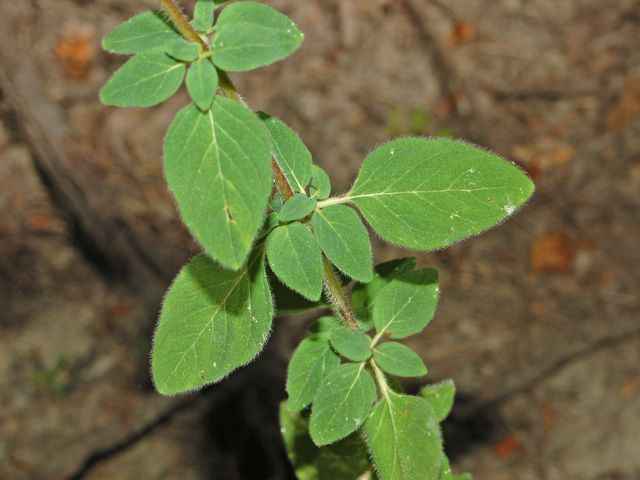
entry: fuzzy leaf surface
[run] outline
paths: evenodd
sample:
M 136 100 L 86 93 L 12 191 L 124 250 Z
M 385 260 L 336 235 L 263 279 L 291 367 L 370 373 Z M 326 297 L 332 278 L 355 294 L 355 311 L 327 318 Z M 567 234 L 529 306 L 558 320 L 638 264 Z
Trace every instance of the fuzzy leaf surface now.
M 166 295 L 155 336 L 152 357 L 152 374 L 156 388 L 160 393 L 169 395 L 189 391 L 220 380 L 234 370 L 252 360 L 261 350 L 269 335 L 273 313 L 271 295 L 265 274 L 264 254 L 258 251 L 242 269 L 235 271 L 225 269 L 205 254 L 199 255 L 181 270 Z
M 235 72 L 246 71 L 273 63 L 293 53 L 302 43 L 303 35 L 294 23 L 287 17 L 273 8 L 254 2 L 245 1 L 232 4 L 223 10 L 216 23 L 216 34 L 213 39 L 212 48 L 214 52 L 213 61 L 222 70 Z
M 374 461 L 380 480 L 438 480 L 443 452 L 439 427 L 436 417 L 428 402 L 424 398 L 397 394 L 388 390 L 388 394 L 376 405 L 364 428 L 369 451 Z
M 420 392 L 420 395 L 429 401 L 437 416 L 438 421 L 442 422 L 450 413 L 454 403 L 455 393 L 455 385 L 452 379 L 447 379 L 435 384 L 425 386 Z
M 215 98 L 218 85 L 218 75 L 216 70 L 210 59 L 203 58 L 190 65 L 186 78 L 186 86 L 191 99 L 200 110 L 206 111 L 211 107 L 212 103 Z
M 308 198 L 304 193 L 298 193 L 284 203 L 279 213 L 279 220 L 282 222 L 289 222 L 302 219 L 312 213 L 316 207 L 317 201 L 314 199 Z
M 419 269 L 401 275 L 394 279 L 378 293 L 373 310 L 373 322 L 378 332 L 384 332 L 392 338 L 404 338 L 419 332 L 424 329 L 434 316 L 439 296 L 438 275 L 437 271 L 433 269 Z
M 497 156 L 479 148 L 461 142 L 445 139 L 404 138 L 387 143 L 368 155 L 348 196 L 377 233 L 385 240 L 414 250 L 431 250 L 444 247 L 471 235 L 477 234 L 501 222 L 523 205 L 533 192 L 534 186 L 530 179 L 518 168 Z
M 372 354 L 371 343 L 371 339 L 367 334 L 362 331 L 346 327 L 341 327 L 331 332 L 330 341 L 332 346 L 339 354 L 348 359 L 354 361 L 359 362 L 367 360 Z
M 352 291 L 352 302 L 353 308 L 359 323 L 366 330 L 373 328 L 373 324 L 371 316 L 376 297 L 380 290 L 395 278 L 405 273 L 415 269 L 416 261 L 416 257 L 407 257 L 405 258 L 392 260 L 379 264 L 374 267 L 372 280 L 367 283 L 356 283 Z
M 147 11 L 131 18 L 116 28 L 103 39 L 102 45 L 104 49 L 112 53 L 121 54 L 135 54 L 151 50 L 163 50 L 173 41 L 182 39 L 181 35 L 176 31 L 168 20 L 164 16 L 162 12 L 152 11 Z
M 211 28 L 214 22 L 214 14 L 217 3 L 212 0 L 197 0 L 194 9 L 194 13 L 192 22 L 192 26 L 199 32 L 206 32 L 210 28 Z
M 183 39 L 178 39 L 169 43 L 165 49 L 166 54 L 180 61 L 189 62 L 196 60 L 201 52 L 202 48 L 199 43 L 189 42 Z
M 373 354 L 374 360 L 379 367 L 388 374 L 404 377 L 419 377 L 427 374 L 427 369 L 419 355 L 407 346 L 396 342 L 386 342 L 376 347 Z
M 348 207 L 341 205 L 335 205 L 318 210 L 312 218 L 312 225 L 317 241 L 326 255 L 337 268 L 350 277 L 362 282 L 367 282 L 371 280 L 373 275 L 372 260 L 372 251 L 368 232 L 355 211 Z
M 164 170 L 168 185 L 176 200 L 184 222 L 198 241 L 210 255 L 225 265 L 237 269 L 244 263 L 255 238 L 262 225 L 265 210 L 271 190 L 270 147 L 268 137 L 261 123 L 252 113 L 237 103 L 218 96 L 209 112 L 202 112 L 194 105 L 189 105 L 177 114 L 165 138 L 164 159 Z
M 186 68 L 184 64 L 177 61 L 160 51 L 151 51 L 136 55 L 126 62 L 107 82 L 100 92 L 100 99 L 104 104 L 121 107 L 150 107 L 163 102 L 175 94 L 181 85 L 185 75 Z
M 313 442 L 309 434 L 309 421 L 299 412 L 293 411 L 283 402 L 280 408 L 280 422 L 281 430 L 288 456 L 294 468 L 296 476 L 299 480 L 350 480 L 358 478 L 370 468 L 366 446 L 360 436 L 355 433 L 344 439 L 334 444 L 318 448 Z
M 364 369 L 364 364 L 349 363 L 341 365 L 330 373 L 323 381 L 314 400 L 310 420 L 310 431 L 311 437 L 316 445 L 321 446 L 333 443 L 344 438 L 359 428 L 367 418 L 371 410 L 371 406 L 376 396 L 376 387 L 371 375 Z
M 270 267 L 279 279 L 286 285 L 310 300 L 315 301 L 320 299 L 323 283 L 323 272 L 321 250 L 311 232 L 302 223 L 297 222 L 277 227 L 269 236 L 267 242 L 267 255 Z
M 340 358 L 332 351 L 327 335 L 311 335 L 300 343 L 294 352 L 289 364 L 286 387 L 288 395 L 287 405 L 292 411 L 301 410 L 312 402 L 324 378 L 340 365 Z
M 312 174 L 312 156 L 305 144 L 301 140 L 297 133 L 276 117 L 273 117 L 261 112 L 258 115 L 264 123 L 271 137 L 273 153 L 293 190 L 300 193 L 304 193 L 306 187 L 310 182 Z

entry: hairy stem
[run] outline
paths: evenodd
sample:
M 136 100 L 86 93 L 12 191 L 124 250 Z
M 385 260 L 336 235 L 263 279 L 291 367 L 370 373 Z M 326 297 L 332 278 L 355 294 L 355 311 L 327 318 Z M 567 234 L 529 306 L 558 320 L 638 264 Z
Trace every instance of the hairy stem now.
M 333 267 L 323 253 L 324 284 L 325 289 L 335 311 L 343 320 L 348 327 L 357 329 L 358 325 L 351 304 L 350 297 L 344 289 Z M 174 0 L 159 0 L 162 6 L 175 26 L 186 40 L 199 43 L 205 51 L 209 51 L 208 45 L 191 25 L 180 8 Z M 284 201 L 292 197 L 295 193 L 274 155 L 272 159 L 272 167 L 276 186 Z M 218 70 L 219 82 L 219 87 L 223 95 L 227 98 L 242 104 L 248 108 L 242 97 L 225 71 Z
M 160 3 L 174 25 L 183 36 L 186 39 L 191 42 L 196 42 L 200 44 L 205 52 L 209 50 L 208 45 L 191 25 L 186 17 L 178 5 L 174 0 L 160 0 Z
M 378 388 L 382 396 L 384 396 L 388 401 L 389 397 L 389 386 L 383 372 L 382 372 L 373 359 L 371 359 L 369 363 L 374 373 L 375 378 L 378 385 Z

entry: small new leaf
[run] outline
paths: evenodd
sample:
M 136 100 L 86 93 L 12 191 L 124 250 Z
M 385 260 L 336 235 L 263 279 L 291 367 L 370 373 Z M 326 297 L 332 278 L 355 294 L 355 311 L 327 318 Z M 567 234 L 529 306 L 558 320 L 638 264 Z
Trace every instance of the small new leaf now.
M 307 227 L 297 222 L 277 227 L 269 236 L 267 242 L 267 255 L 270 267 L 279 279 L 286 285 L 310 300 L 315 301 L 319 300 L 322 291 L 323 281 L 323 272 L 321 250 L 312 234 Z
M 189 42 L 183 39 L 176 39 L 167 45 L 165 52 L 170 56 L 177 60 L 187 62 L 191 62 L 197 59 L 202 50 L 200 43 Z
M 163 50 L 173 41 L 182 39 L 181 35 L 176 31 L 168 20 L 167 21 L 161 12 L 152 11 L 148 11 L 133 17 L 116 28 L 104 38 L 102 44 L 104 49 L 110 52 L 118 54 L 135 54 L 145 52 L 151 50 Z
M 156 388 L 160 393 L 168 395 L 189 391 L 220 380 L 234 370 L 250 361 L 259 353 L 267 339 L 270 330 L 273 313 L 271 296 L 265 273 L 263 252 L 257 251 L 247 264 L 238 271 L 226 270 L 202 253 L 182 269 L 166 295 L 155 336 L 152 357 L 152 374 Z
M 244 263 L 263 222 L 265 210 L 271 190 L 271 169 L 269 140 L 262 124 L 255 116 L 240 104 L 218 97 L 209 112 L 202 112 L 194 105 L 188 106 L 178 113 L 170 127 L 165 139 L 164 158 L 164 169 L 167 182 L 176 200 L 184 222 L 195 237 L 210 255 L 225 265 L 237 269 Z
M 439 427 L 435 415 L 428 402 L 424 398 L 397 394 L 388 390 L 386 395 L 376 406 L 364 427 L 366 440 L 380 480 L 438 480 L 443 452 Z
M 308 149 L 296 132 L 279 119 L 260 112 L 258 115 L 264 123 L 270 135 L 272 142 L 273 153 L 278 163 L 294 191 L 304 193 L 312 175 L 312 156 Z
M 232 4 L 223 10 L 216 23 L 216 34 L 213 39 L 212 46 L 214 63 L 224 71 L 245 71 L 268 65 L 285 57 L 294 52 L 302 43 L 303 35 L 291 20 L 273 8 L 254 2 L 245 1 Z
M 173 59 L 161 51 L 153 51 L 138 54 L 125 63 L 108 81 L 99 94 L 103 104 L 121 107 L 150 107 L 161 103 L 174 95 L 182 83 L 186 68 L 184 64 Z
M 434 315 L 438 300 L 439 292 L 437 271 L 433 269 L 421 269 L 406 273 L 397 277 L 381 290 L 377 296 L 373 310 L 373 321 L 378 333 L 383 333 L 392 338 L 404 338 L 419 332 L 426 327 Z
M 376 232 L 385 240 L 409 248 L 420 250 L 431 250 L 444 247 L 471 235 L 479 233 L 499 223 L 514 213 L 533 194 L 534 186 L 530 179 L 515 166 L 499 157 L 479 148 L 460 142 L 444 139 L 405 138 L 390 142 L 372 152 L 365 160 L 361 170 L 348 196 Z
M 420 391 L 420 395 L 429 401 L 437 416 L 439 422 L 442 422 L 450 413 L 454 403 L 455 393 L 455 385 L 452 379 L 447 379 L 435 384 L 426 386 Z
M 290 361 L 288 370 L 286 388 L 288 395 L 288 408 L 293 411 L 301 410 L 312 402 L 325 376 L 340 365 L 340 358 L 332 350 L 326 335 L 311 335 L 300 343 Z
M 312 169 L 312 174 L 310 186 L 310 194 L 312 198 L 316 198 L 319 200 L 323 200 L 329 197 L 331 193 L 331 184 L 330 179 L 327 173 L 321 168 L 313 164 Z
M 367 360 L 372 354 L 371 343 L 371 338 L 363 331 L 345 327 L 341 327 L 331 332 L 330 341 L 332 346 L 339 354 L 348 359 L 354 361 L 359 362 Z
M 311 214 L 314 210 L 316 208 L 317 200 L 308 198 L 304 193 L 298 193 L 288 200 L 284 204 L 279 212 L 279 220 L 284 223 L 299 220 Z
M 186 86 L 189 94 L 194 103 L 200 110 L 205 111 L 209 110 L 216 95 L 218 84 L 218 77 L 216 69 L 209 58 L 202 58 L 190 65 L 186 78 Z
M 427 369 L 419 355 L 405 345 L 395 342 L 387 342 L 375 347 L 373 356 L 374 360 L 379 367 L 388 374 L 405 377 L 419 377 L 427 374 Z
M 371 406 L 376 396 L 376 387 L 371 375 L 366 371 L 364 363 L 356 364 L 350 363 L 341 365 L 328 374 L 322 383 L 314 400 L 310 420 L 310 431 L 311 437 L 316 445 L 321 446 L 333 443 L 344 438 L 359 428 L 367 418 L 371 410 Z
M 194 9 L 194 13 L 192 22 L 192 26 L 199 32 L 206 32 L 213 26 L 214 20 L 214 14 L 216 6 L 216 2 L 213 0 L 197 0 Z
M 315 236 L 324 252 L 334 265 L 345 274 L 361 282 L 367 282 L 371 280 L 373 275 L 372 260 L 372 251 L 368 233 L 354 209 L 341 205 L 333 205 L 320 210 L 312 217 L 312 224 Z

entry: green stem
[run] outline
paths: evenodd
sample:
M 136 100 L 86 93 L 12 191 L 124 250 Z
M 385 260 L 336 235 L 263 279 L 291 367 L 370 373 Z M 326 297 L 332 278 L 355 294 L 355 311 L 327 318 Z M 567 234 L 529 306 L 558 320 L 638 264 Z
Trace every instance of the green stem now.
M 323 254 L 324 283 L 327 294 L 336 312 L 350 328 L 357 329 L 358 325 L 352 308 L 350 298 L 343 288 L 336 273 L 328 259 Z M 174 25 L 187 40 L 200 43 L 205 52 L 209 51 L 208 45 L 191 25 L 174 0 L 159 0 Z M 272 166 L 276 187 L 285 201 L 293 196 L 294 192 L 275 156 L 272 159 Z M 224 96 L 249 108 L 225 71 L 218 70 L 219 82 L 219 88 Z
M 321 209 L 333 205 L 338 205 L 350 202 L 352 198 L 347 195 L 341 195 L 343 196 L 332 197 L 328 199 L 317 202 L 317 208 Z
M 387 400 L 389 400 L 389 390 L 390 388 L 385 377 L 383 373 L 372 358 L 369 362 L 372 370 L 373 370 L 375 376 L 376 382 L 381 393 L 385 398 Z

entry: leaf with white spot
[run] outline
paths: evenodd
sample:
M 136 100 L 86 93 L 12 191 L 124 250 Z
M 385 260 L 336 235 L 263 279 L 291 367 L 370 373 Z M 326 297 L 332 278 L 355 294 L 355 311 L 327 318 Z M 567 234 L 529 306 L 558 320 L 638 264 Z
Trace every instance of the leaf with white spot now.
M 257 250 L 246 265 L 238 271 L 227 270 L 204 254 L 199 255 L 182 269 L 166 295 L 155 334 L 152 355 L 152 374 L 156 388 L 160 393 L 168 395 L 189 391 L 220 380 L 234 370 L 252 360 L 261 350 L 269 335 L 273 313 L 271 295 L 265 272 L 263 251 Z
M 383 239 L 401 246 L 418 250 L 431 250 L 441 248 L 474 234 L 479 233 L 503 221 L 527 201 L 534 189 L 533 183 L 520 169 L 489 152 L 462 142 L 443 139 L 403 138 L 388 143 L 377 149 L 367 157 L 351 190 L 344 199 L 355 204 L 372 227 Z

